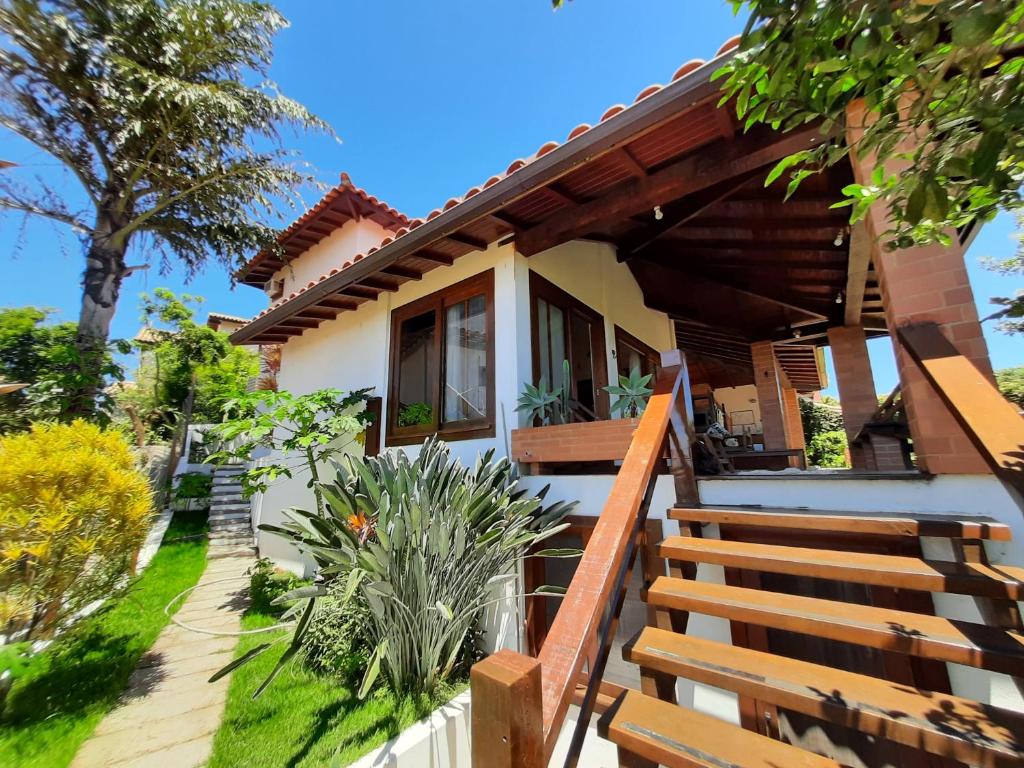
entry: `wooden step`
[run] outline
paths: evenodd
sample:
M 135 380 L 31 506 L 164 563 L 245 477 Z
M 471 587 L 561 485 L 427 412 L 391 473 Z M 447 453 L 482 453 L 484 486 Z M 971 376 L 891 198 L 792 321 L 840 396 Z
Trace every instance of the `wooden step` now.
M 838 763 L 701 713 L 675 705 L 629 690 L 599 719 L 598 734 L 629 752 L 671 768 L 838 768 Z
M 1018 765 L 1024 762 L 1024 714 L 941 693 L 916 690 L 908 686 L 819 665 L 647 627 L 622 650 L 624 658 L 646 668 L 710 685 L 916 748 L 975 765 Z
M 885 513 L 872 514 L 866 513 L 792 508 L 706 506 L 689 508 L 676 508 L 669 510 L 669 518 L 691 522 L 728 524 L 760 527 L 903 536 L 924 536 L 1008 541 L 1013 537 L 1010 527 L 991 518 L 956 515 Z
M 667 538 L 659 547 L 659 554 L 668 559 L 709 563 L 728 567 L 923 591 L 957 593 L 983 597 L 1024 600 L 1024 568 L 973 563 L 930 561 L 912 557 L 770 545 L 676 536 Z
M 697 612 L 736 621 L 807 634 L 897 652 L 957 663 L 1019 676 L 1024 668 L 1024 635 L 995 627 L 927 615 L 828 600 L 659 576 L 648 590 L 647 601 L 654 606 Z

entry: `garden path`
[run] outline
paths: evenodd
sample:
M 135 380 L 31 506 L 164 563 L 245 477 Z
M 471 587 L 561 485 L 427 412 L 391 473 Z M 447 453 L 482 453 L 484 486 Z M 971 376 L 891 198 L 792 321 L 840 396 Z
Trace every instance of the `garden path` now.
M 205 764 L 211 753 L 214 734 L 219 726 L 225 705 L 230 675 L 210 684 L 208 678 L 232 659 L 238 638 L 234 635 L 212 635 L 195 632 L 172 623 L 165 628 L 152 647 L 141 659 L 117 708 L 107 715 L 76 755 L 71 768 L 191 768 Z M 253 558 L 238 556 L 210 560 L 197 586 L 175 615 L 178 620 L 200 629 L 236 633 L 247 601 L 248 581 L 245 573 Z

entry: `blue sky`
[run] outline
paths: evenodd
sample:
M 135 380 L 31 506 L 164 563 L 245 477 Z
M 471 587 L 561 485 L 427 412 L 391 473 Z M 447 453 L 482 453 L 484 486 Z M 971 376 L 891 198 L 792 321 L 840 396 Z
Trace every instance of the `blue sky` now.
M 300 151 L 324 182 L 334 183 L 340 170 L 349 172 L 355 182 L 411 216 L 423 215 L 552 139 L 561 140 L 580 122 L 595 123 L 608 105 L 630 102 L 646 84 L 668 81 L 678 65 L 691 58 L 711 58 L 724 40 L 740 31 L 742 20 L 735 18 L 725 0 L 696 3 L 676 0 L 577 0 L 555 14 L 547 0 L 451 0 L 435 3 L 401 0 L 381 3 L 346 0 L 291 0 L 277 4 L 293 25 L 278 36 L 271 75 L 288 95 L 301 101 L 335 128 L 341 142 L 322 136 L 287 136 L 287 145 Z M 77 319 L 82 252 L 78 241 L 55 225 L 8 215 L 0 218 L 0 306 L 36 305 L 55 308 L 59 319 Z M 207 297 L 206 308 L 249 316 L 266 307 L 262 293 L 246 286 L 231 289 L 226 271 L 213 263 L 187 286 L 179 269 L 163 275 L 155 265 L 126 279 L 113 330 L 114 337 L 130 337 L 138 327 L 138 293 L 162 286 Z M 1016 282 L 984 271 L 977 264 L 981 256 L 1007 257 L 1013 252 L 1013 218 L 1004 215 L 981 232 L 967 257 L 982 314 L 988 314 L 987 296 L 1013 293 Z M 18 173 L 28 180 L 37 173 L 78 200 L 74 184 L 50 157 L 0 132 L 0 157 L 24 164 Z M 1024 344 L 990 330 L 986 332 L 996 368 L 1024 363 Z M 872 342 L 877 388 L 886 393 L 897 380 L 888 341 Z M 135 251 L 130 263 L 146 263 L 146 252 Z M 319 195 L 310 189 L 305 201 L 313 203 Z

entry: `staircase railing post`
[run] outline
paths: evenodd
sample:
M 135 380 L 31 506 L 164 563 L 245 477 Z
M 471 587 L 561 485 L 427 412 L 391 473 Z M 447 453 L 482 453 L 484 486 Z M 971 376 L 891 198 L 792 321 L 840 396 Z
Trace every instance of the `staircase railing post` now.
M 536 659 L 503 649 L 475 664 L 471 670 L 471 731 L 473 768 L 542 768 L 545 764 L 541 667 L 540 662 Z
M 680 371 L 672 395 L 672 408 L 670 416 L 670 428 L 668 436 L 668 445 L 677 503 L 681 505 L 695 505 L 699 503 L 698 488 L 693 464 L 692 445 L 696 441 L 691 390 L 685 354 L 682 350 L 676 349 L 661 353 L 661 363 L 664 368 L 679 367 Z

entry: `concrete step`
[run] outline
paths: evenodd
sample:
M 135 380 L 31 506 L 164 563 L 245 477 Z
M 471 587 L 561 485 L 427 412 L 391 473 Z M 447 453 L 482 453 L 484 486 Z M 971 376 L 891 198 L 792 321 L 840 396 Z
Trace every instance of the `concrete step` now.
M 223 535 L 213 536 L 209 539 L 210 545 L 221 546 L 228 545 L 237 546 L 253 546 L 254 540 L 252 534 L 236 534 L 228 535 Z
M 236 512 L 248 512 L 252 509 L 249 501 L 231 501 L 227 502 L 210 503 L 210 517 L 218 516 L 218 514 Z
M 235 520 L 243 519 L 247 520 L 251 517 L 250 512 L 247 510 L 243 511 L 233 512 L 210 515 L 209 520 L 211 524 L 216 521 Z
M 242 492 L 242 486 L 238 483 L 214 483 L 211 489 L 212 494 L 217 495 L 234 493 L 241 494 Z
M 258 553 L 256 547 L 252 546 L 216 546 L 211 544 L 206 555 L 208 560 L 213 560 L 231 557 L 250 557 L 255 558 Z
M 251 523 L 249 519 L 245 518 L 236 519 L 210 522 L 210 531 L 221 531 L 226 529 L 237 530 L 247 530 L 251 532 Z

